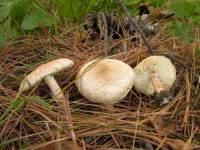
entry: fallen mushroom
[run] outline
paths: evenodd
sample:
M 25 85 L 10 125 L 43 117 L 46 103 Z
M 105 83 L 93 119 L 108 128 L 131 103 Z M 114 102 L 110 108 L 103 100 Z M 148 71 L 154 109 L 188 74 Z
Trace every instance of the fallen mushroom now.
M 96 103 L 100 103 L 105 105 L 109 105 L 117 102 L 123 98 L 125 97 L 132 87 L 133 84 L 135 79 L 135 75 L 134 72 L 130 66 L 119 60 L 111 59 L 95 59 L 85 64 L 80 70 L 77 76 L 76 82 L 75 83 L 80 93 L 88 99 Z
M 21 92 L 25 91 L 36 85 L 38 83 L 39 83 L 43 78 L 49 87 L 51 91 L 53 96 L 58 100 L 59 99 L 63 99 L 64 97 L 64 95 L 60 87 L 52 75 L 58 72 L 66 69 L 72 66 L 73 66 L 74 62 L 69 59 L 64 58 L 60 58 L 49 62 L 45 64 L 43 64 L 39 66 L 24 79 L 21 84 L 19 90 Z
M 175 82 L 176 76 L 176 69 L 174 65 L 172 64 L 171 60 L 166 57 L 162 56 L 151 56 L 147 58 L 146 58 L 139 63 L 134 69 L 135 75 L 136 75 L 136 79 L 134 83 L 134 87 L 141 92 L 146 95 L 152 95 L 156 93 L 157 94 L 168 92 L 170 88 L 173 84 Z M 165 100 L 161 103 L 168 103 L 168 99 L 162 99 Z

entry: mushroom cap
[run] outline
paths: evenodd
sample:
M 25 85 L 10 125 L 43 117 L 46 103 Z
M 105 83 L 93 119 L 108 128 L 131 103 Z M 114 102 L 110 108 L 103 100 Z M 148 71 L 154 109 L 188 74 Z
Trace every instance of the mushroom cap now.
M 37 67 L 34 71 L 27 75 L 20 85 L 20 89 L 19 91 L 23 92 L 34 86 L 39 82 L 45 77 L 49 75 L 51 75 L 63 70 L 64 70 L 72 66 L 73 66 L 74 62 L 72 60 L 65 58 L 60 58 L 49 62 L 45 64 L 43 64 Z
M 135 75 L 133 70 L 130 66 L 123 62 L 119 60 L 111 59 L 95 59 L 85 64 L 80 70 L 77 76 L 76 82 L 75 83 L 80 93 L 88 99 L 96 103 L 101 103 L 107 105 L 112 104 L 118 101 L 124 97 L 125 97 L 132 87 L 135 79 Z
M 150 77 L 151 73 L 157 73 L 158 76 L 165 90 L 169 90 L 169 89 L 173 84 L 175 82 L 176 76 L 176 69 L 174 65 L 172 64 L 171 60 L 166 57 L 162 56 L 151 56 L 142 60 L 134 69 L 135 75 L 136 75 L 136 79 L 134 83 L 134 87 L 141 92 L 146 95 L 153 95 L 155 91 L 151 80 Z

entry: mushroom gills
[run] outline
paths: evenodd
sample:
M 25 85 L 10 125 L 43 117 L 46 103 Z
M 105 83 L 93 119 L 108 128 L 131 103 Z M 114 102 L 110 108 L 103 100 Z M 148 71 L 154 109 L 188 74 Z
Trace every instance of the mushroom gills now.
M 171 60 L 164 56 L 158 56 L 160 55 L 156 56 L 151 56 L 144 59 L 134 68 L 134 70 L 136 77 L 134 84 L 134 87 L 139 91 L 145 95 L 149 96 L 154 95 L 160 99 L 163 99 L 160 104 L 164 104 L 169 102 L 171 98 L 170 89 L 175 81 L 176 79 L 176 69 L 174 65 L 172 64 Z
M 154 89 L 156 93 L 160 93 L 160 92 L 165 90 L 161 81 L 160 80 L 158 73 L 154 72 L 152 73 L 150 73 L 150 78 Z

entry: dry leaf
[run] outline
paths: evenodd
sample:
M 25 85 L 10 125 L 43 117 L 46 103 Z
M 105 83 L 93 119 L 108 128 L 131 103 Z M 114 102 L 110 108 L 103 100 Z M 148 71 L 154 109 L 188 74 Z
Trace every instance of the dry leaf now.
M 169 120 L 168 120 L 165 118 L 161 116 L 159 116 L 159 117 L 151 119 L 151 122 L 156 131 L 157 132 L 167 134 L 174 133 L 176 130 L 176 124 Z
M 84 30 L 79 30 L 81 31 L 78 30 L 74 32 L 73 31 L 73 36 L 75 41 L 80 42 L 81 42 L 86 40 L 88 36 L 88 32 Z
M 174 150 L 192 150 L 191 146 L 187 143 L 180 139 L 168 139 L 165 141 L 165 145 L 166 144 L 172 148 Z

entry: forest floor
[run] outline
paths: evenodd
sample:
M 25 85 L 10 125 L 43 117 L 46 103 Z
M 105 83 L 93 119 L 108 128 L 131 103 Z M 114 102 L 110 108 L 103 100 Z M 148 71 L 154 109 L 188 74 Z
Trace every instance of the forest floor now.
M 181 150 L 200 149 L 200 77 L 200 53 L 196 50 L 199 46 L 198 39 L 192 43 L 188 44 L 184 44 L 177 39 L 166 35 L 163 24 L 154 36 L 148 37 L 148 41 L 154 50 L 154 55 L 163 55 L 171 59 L 177 70 L 177 78 L 171 90 L 173 97 L 172 101 L 165 105 L 160 106 L 156 104 L 154 96 L 144 96 L 133 88 L 129 93 L 122 101 L 115 104 L 111 111 L 101 105 L 90 102 L 79 93 L 74 83 L 77 73 L 83 64 L 98 57 L 108 57 L 118 59 L 127 63 L 133 68 L 143 59 L 151 55 L 140 38 L 133 42 L 130 37 L 119 39 L 115 39 L 109 40 L 109 45 L 107 49 L 109 56 L 104 56 L 105 50 L 103 47 L 104 41 L 99 39 L 91 40 L 86 38 L 80 41 L 79 33 L 71 34 L 70 28 L 65 27 L 61 28 L 63 34 L 56 36 L 43 29 L 32 35 L 21 36 L 6 44 L 0 51 L 0 114 L 6 111 L 11 103 L 16 99 L 21 99 L 24 103 L 18 108 L 12 108 L 8 114 L 0 123 L 0 145 L 1 149 L 26 149 L 40 149 L 47 150 L 62 149 L 69 150 L 74 148 L 86 150 L 100 150 L 117 149 L 121 150 L 136 149 L 168 149 Z M 74 61 L 73 67 L 54 76 L 66 94 L 66 100 L 62 102 L 66 109 L 61 110 L 55 99 L 51 98 L 51 94 L 49 89 L 43 81 L 34 88 L 24 93 L 18 94 L 19 85 L 24 78 L 26 74 L 34 70 L 40 64 L 62 57 L 68 58 Z M 198 38 L 199 30 L 194 33 Z M 124 50 L 124 43 L 128 47 Z

